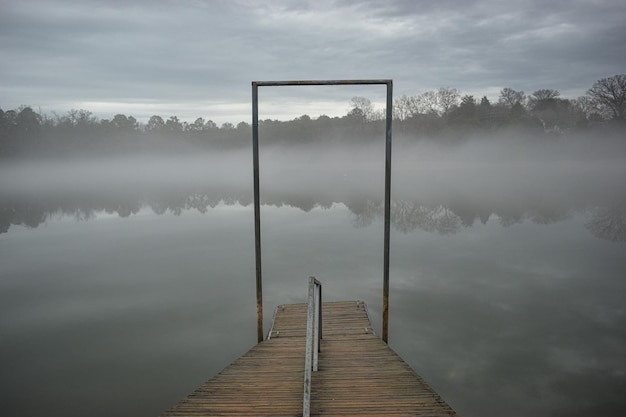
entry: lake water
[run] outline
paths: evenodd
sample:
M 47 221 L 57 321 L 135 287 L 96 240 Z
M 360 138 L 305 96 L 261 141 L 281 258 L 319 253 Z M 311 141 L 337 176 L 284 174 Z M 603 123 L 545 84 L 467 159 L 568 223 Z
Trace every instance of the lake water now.
M 66 163 L 42 162 L 5 164 L 1 170 L 0 245 L 0 414 L 8 416 L 154 416 L 173 404 L 256 344 L 255 280 L 251 156 L 246 151 L 221 154 L 163 158 L 119 158 Z M 394 157 L 390 284 L 390 345 L 462 416 L 617 416 L 626 413 L 626 209 L 626 157 L 610 147 L 592 154 L 586 145 L 549 147 L 472 144 L 458 148 L 396 147 Z M 325 300 L 365 300 L 379 335 L 382 301 L 382 149 L 376 147 L 361 151 L 322 153 L 309 149 L 271 150 L 262 155 L 262 213 L 265 332 L 277 304 L 306 301 L 307 277 L 314 274 L 323 284 Z

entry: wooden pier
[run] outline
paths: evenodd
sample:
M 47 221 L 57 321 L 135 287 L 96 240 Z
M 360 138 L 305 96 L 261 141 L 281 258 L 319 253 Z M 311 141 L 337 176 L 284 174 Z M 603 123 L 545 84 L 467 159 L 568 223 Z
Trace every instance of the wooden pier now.
M 388 329 L 391 181 L 391 159 L 393 84 L 391 79 L 357 80 L 252 81 L 252 129 L 257 321 L 257 345 L 162 415 L 163 417 L 186 416 L 363 416 L 456 416 L 455 412 L 387 345 Z M 386 85 L 385 170 L 383 272 L 382 339 L 375 335 L 364 302 L 344 302 L 322 303 L 321 284 L 313 277 L 309 278 L 309 303 L 278 306 L 268 338 L 263 339 L 263 305 L 261 255 L 258 94 L 258 87 L 344 85 L 377 85 Z
M 456 416 L 455 412 L 385 343 L 374 334 L 365 304 L 359 301 L 322 303 L 323 330 L 319 356 L 319 370 L 312 373 L 310 414 L 323 416 L 395 416 Z M 162 414 L 163 417 L 190 416 L 301 416 L 303 412 L 303 386 L 307 321 L 307 303 L 278 306 L 268 339 L 261 342 L 177 404 Z

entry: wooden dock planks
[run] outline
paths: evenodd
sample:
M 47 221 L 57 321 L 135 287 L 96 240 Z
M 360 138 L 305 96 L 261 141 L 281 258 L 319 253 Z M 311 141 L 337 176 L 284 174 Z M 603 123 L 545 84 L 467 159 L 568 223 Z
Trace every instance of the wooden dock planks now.
M 363 302 L 323 302 L 323 326 L 319 370 L 312 375 L 311 414 L 326 416 L 389 415 L 422 416 L 456 416 L 453 410 L 392 350 L 373 331 Z M 270 338 L 257 345 L 172 408 L 163 413 L 162 417 L 185 416 L 261 416 L 302 416 L 304 360 L 306 329 L 306 304 L 292 304 L 277 307 Z

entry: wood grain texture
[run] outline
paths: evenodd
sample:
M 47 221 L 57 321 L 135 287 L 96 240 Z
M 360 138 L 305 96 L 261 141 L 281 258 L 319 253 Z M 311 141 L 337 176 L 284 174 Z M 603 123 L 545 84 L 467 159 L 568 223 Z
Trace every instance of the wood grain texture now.
M 330 416 L 456 416 L 455 412 L 386 344 L 373 333 L 364 303 L 353 301 L 323 303 L 323 324 L 319 371 L 312 374 L 311 415 Z M 302 416 L 302 407 L 307 304 L 292 304 L 277 307 L 271 339 L 259 343 L 176 405 L 163 413 L 162 417 L 187 416 Z

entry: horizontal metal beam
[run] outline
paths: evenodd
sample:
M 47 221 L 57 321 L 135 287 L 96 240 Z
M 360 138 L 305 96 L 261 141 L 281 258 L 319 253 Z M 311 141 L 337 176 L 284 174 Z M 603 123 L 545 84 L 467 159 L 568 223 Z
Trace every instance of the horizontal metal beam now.
M 362 80 L 302 80 L 280 81 L 253 81 L 251 85 L 256 86 L 302 86 L 309 85 L 313 86 L 322 85 L 358 85 L 387 84 L 391 84 L 393 80 L 387 79 L 364 79 Z

